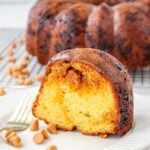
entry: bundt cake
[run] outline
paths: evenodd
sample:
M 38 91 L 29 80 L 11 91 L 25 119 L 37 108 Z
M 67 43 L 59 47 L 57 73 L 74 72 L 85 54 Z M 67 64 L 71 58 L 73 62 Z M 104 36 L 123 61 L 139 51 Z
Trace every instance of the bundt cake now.
M 34 103 L 32 109 L 33 114 L 38 118 L 43 120 L 47 123 L 55 124 L 59 129 L 66 130 L 71 130 L 76 129 L 80 131 L 85 134 L 93 135 L 102 134 L 112 134 L 123 135 L 131 129 L 133 122 L 133 101 L 132 84 L 129 76 L 127 71 L 123 65 L 115 58 L 109 54 L 100 50 L 93 49 L 89 48 L 75 48 L 77 49 L 66 50 L 59 53 L 52 57 L 47 65 L 45 77 L 42 83 L 41 87 Z
M 31 11 L 29 16 L 28 23 L 26 38 L 26 45 L 27 49 L 32 55 L 36 55 L 40 63 L 45 64 L 49 59 L 51 57 L 62 50 L 79 47 L 95 48 L 100 49 L 107 52 L 111 54 L 117 58 L 125 65 L 130 69 L 144 67 L 150 64 L 150 0 L 83 0 L 39 0 L 34 6 Z

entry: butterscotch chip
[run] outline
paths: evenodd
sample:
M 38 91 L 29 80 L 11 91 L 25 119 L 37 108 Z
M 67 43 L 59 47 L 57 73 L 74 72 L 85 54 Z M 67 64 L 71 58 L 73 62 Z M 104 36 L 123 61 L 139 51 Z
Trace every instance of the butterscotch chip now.
M 30 126 L 30 130 L 33 131 L 37 131 L 39 128 L 39 123 L 38 119 L 37 119 L 33 121 Z
M 12 76 L 15 76 L 13 77 L 18 78 L 20 76 L 20 72 L 16 71 L 17 72 L 12 72 Z
M 23 68 L 25 69 L 22 69 L 21 73 L 22 71 L 22 74 L 28 75 L 30 73 L 28 69 L 27 68 Z
M 13 70 L 15 66 L 13 63 L 10 63 L 7 68 L 6 71 L 7 76 L 8 75 L 12 75 Z
M 101 138 L 105 138 L 109 135 L 105 133 L 101 133 L 100 136 Z
M 12 56 L 11 55 L 8 59 L 9 62 L 15 62 L 16 60 L 16 58 Z
M 12 56 L 14 53 L 13 49 L 11 48 L 9 48 L 6 53 L 8 56 Z
M 24 62 L 23 60 L 21 64 L 20 64 L 22 68 L 28 67 L 27 66 L 29 62 L 27 61 L 29 60 L 24 60 Z
M 24 84 L 27 85 L 31 85 L 33 83 L 32 79 L 27 78 L 24 80 Z
M 23 58 L 23 60 L 27 61 L 26 60 L 28 61 L 30 57 L 28 56 L 30 55 L 25 55 Z
M 6 133 L 5 136 L 7 141 L 14 146 L 18 147 L 21 146 L 21 138 L 18 136 L 17 135 L 14 131 L 13 129 L 9 129 Z
M 38 81 L 42 81 L 44 77 L 44 75 L 42 74 L 38 74 L 36 77 L 36 78 Z
M 16 84 L 21 85 L 25 84 L 24 83 L 24 79 L 20 78 L 16 81 Z
M 42 133 L 41 132 L 37 132 L 33 137 L 33 141 L 37 144 L 39 144 L 43 143 L 45 139 Z
M 0 61 L 4 59 L 2 58 L 4 57 L 0 56 Z
M 19 68 L 15 66 L 11 69 L 13 73 L 14 72 L 18 72 L 21 71 L 17 69 Z
M 29 59 L 25 59 L 27 60 L 23 59 L 22 62 L 23 63 L 27 63 L 28 64 L 29 63 Z
M 11 67 L 10 69 L 9 66 L 6 70 L 6 74 L 9 75 L 13 74 L 12 73 Z
M 9 141 L 11 137 L 16 136 L 16 133 L 14 131 L 12 132 L 6 137 L 7 141 Z
M 43 133 L 44 139 L 48 139 L 49 137 L 47 131 L 43 129 L 44 130 L 41 130 L 42 135 Z
M 20 72 L 21 70 L 20 66 L 14 66 L 12 70 L 12 71 L 16 71 Z
M 57 147 L 54 145 L 52 145 L 48 147 L 47 150 L 57 150 Z
M 12 48 L 16 48 L 17 46 L 16 42 L 13 42 L 11 45 Z
M 19 79 L 25 80 L 27 77 L 27 75 L 24 75 L 20 74 L 18 78 Z
M 8 65 L 8 67 L 14 68 L 15 66 L 15 64 L 10 62 Z
M 57 129 L 55 125 L 53 124 L 48 124 L 47 129 L 50 133 L 55 134 L 57 133 Z
M 6 92 L 4 88 L 0 87 L 0 96 L 2 96 L 6 94 Z
M 22 139 L 18 136 L 14 136 L 12 137 L 11 137 L 9 141 L 13 146 L 20 147 L 22 145 L 21 140 Z
M 16 67 L 19 68 L 17 69 L 21 71 L 24 67 L 25 68 L 22 64 L 20 64 Z
M 10 129 L 6 132 L 5 137 L 7 137 L 11 132 L 15 132 L 14 131 L 13 129 Z

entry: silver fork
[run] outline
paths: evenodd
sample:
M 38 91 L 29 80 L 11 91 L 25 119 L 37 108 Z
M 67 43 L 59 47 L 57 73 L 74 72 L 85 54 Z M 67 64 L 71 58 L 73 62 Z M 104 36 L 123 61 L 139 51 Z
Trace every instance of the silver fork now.
M 20 131 L 25 130 L 29 126 L 33 119 L 32 112 L 31 114 L 32 99 L 28 98 L 28 100 L 24 99 L 27 97 L 25 96 L 21 101 L 16 109 L 10 118 L 7 122 L 1 130 L 0 128 L 0 131 L 4 130 L 13 129 L 16 131 Z

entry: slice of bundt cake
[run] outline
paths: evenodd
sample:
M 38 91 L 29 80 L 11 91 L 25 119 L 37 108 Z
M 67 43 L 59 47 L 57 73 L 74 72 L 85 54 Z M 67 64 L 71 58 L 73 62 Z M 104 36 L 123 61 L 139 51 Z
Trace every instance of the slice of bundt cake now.
M 133 101 L 132 84 L 129 76 L 127 71 L 121 63 L 116 59 L 112 56 L 106 53 L 99 50 L 86 48 L 87 49 L 79 48 L 72 50 L 67 50 L 59 53 L 51 59 L 47 66 L 46 74 L 40 89 L 37 97 L 33 105 L 32 111 L 34 115 L 40 119 L 44 120 L 45 122 L 54 124 L 60 129 L 67 130 L 71 130 L 76 129 L 80 131 L 85 134 L 91 134 L 91 135 L 104 133 L 109 134 L 115 134 L 122 135 L 128 131 L 129 131 L 132 126 L 133 122 Z

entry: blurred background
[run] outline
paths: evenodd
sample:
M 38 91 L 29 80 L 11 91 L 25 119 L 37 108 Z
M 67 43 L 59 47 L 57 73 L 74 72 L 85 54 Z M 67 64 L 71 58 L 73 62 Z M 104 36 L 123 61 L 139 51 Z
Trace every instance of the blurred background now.
M 30 10 L 36 1 L 37 0 L 0 0 L 0 87 L 3 87 L 9 89 L 16 89 L 17 87 L 21 89 L 24 85 L 17 84 L 18 80 L 18 79 L 8 74 L 7 73 L 8 70 L 11 64 L 19 65 L 23 60 L 24 56 L 29 55 L 26 50 L 24 37 L 26 29 L 28 16 Z M 36 76 L 37 75 L 44 72 L 45 68 L 45 66 L 40 65 L 37 61 L 35 57 L 30 57 L 30 58 L 28 62 L 27 69 L 29 71 L 30 75 L 30 80 L 34 81 L 34 83 L 29 85 L 30 86 L 36 86 L 40 84 L 39 82 L 35 80 Z M 13 53 L 12 57 L 15 61 L 9 61 L 10 57 L 8 55 L 9 50 Z
M 0 28 L 10 28 L 8 27 L 17 28 L 25 28 L 26 26 L 27 19 L 28 13 L 30 9 L 35 2 L 37 0 L 0 0 Z

